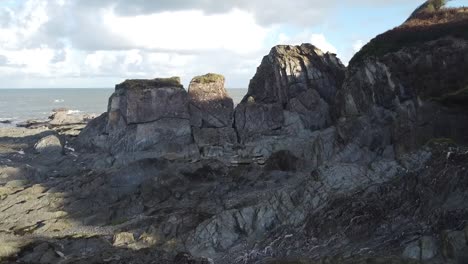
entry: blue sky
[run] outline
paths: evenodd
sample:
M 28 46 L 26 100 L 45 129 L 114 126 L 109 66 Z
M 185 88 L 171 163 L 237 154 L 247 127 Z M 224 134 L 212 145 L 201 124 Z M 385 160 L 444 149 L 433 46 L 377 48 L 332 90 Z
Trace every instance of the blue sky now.
M 416 0 L 330 0 L 326 1 L 312 0 L 297 0 L 293 2 L 281 0 L 186 0 L 182 1 L 172 0 L 146 1 L 142 0 L 0 0 L 0 88 L 22 88 L 111 87 L 125 79 L 181 76 L 185 85 L 193 76 L 210 72 L 217 72 L 226 76 L 228 87 L 246 87 L 262 58 L 272 46 L 279 44 L 299 44 L 308 41 L 324 50 L 336 53 L 345 64 L 361 46 L 377 35 L 401 24 L 417 6 L 424 2 Z M 468 5 L 468 0 L 453 0 L 451 6 Z

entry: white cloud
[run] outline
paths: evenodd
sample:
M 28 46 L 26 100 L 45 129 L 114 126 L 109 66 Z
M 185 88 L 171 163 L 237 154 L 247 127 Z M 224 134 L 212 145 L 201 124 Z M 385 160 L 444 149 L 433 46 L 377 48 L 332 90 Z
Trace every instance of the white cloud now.
M 325 52 L 335 53 L 336 54 L 337 53 L 337 49 L 330 43 L 328 42 L 323 34 L 312 34 L 310 41 L 310 43 L 311 43 L 320 49 Z
M 109 11 L 104 15 L 103 22 L 109 32 L 122 38 L 133 47 L 137 47 L 145 49 L 166 50 L 195 51 L 218 49 L 224 49 L 240 53 L 246 53 L 255 51 L 261 48 L 269 30 L 257 25 L 252 15 L 244 11 L 237 10 L 233 10 L 228 13 L 216 15 L 205 15 L 200 11 L 187 11 L 167 12 L 155 14 L 132 17 L 119 16 Z
M 9 15 L 9 21 L 4 26 L 0 27 L 0 47 L 5 49 L 15 49 L 22 46 L 24 40 L 34 35 L 39 29 L 43 25 L 47 22 L 49 18 L 47 12 L 47 2 L 38 0 L 29 0 L 24 4 L 23 8 L 16 12 L 8 8 L 4 8 L 4 12 Z
M 354 52 L 356 52 L 360 51 L 360 50 L 364 45 L 364 41 L 360 40 L 356 40 L 353 44 L 352 47 Z
M 37 74 L 44 75 L 48 76 L 50 73 L 48 65 L 55 55 L 54 50 L 47 48 L 37 48 L 35 49 L 23 49 L 19 50 L 7 51 L 0 52 L 0 54 L 8 58 L 9 63 L 12 65 L 23 65 L 22 71 L 26 73 L 32 73 Z
M 345 62 L 361 47 L 363 42 L 331 43 L 329 33 L 323 30 L 312 30 L 313 26 L 320 25 L 324 19 L 335 11 L 338 5 L 351 5 L 337 0 L 298 0 L 292 3 L 282 0 L 189 0 L 160 0 L 156 1 L 136 0 L 26 0 L 12 1 L 0 8 L 0 87 L 19 86 L 44 87 L 49 84 L 77 87 L 82 86 L 109 87 L 125 78 L 149 78 L 180 75 L 186 83 L 194 76 L 208 72 L 218 72 L 227 76 L 227 86 L 245 87 L 265 54 L 276 44 L 292 44 L 311 43 L 325 51 L 344 54 Z M 391 2 L 380 0 L 355 0 L 352 5 L 364 5 L 383 6 L 417 0 L 396 0 Z
M 0 56 L 2 64 L 0 68 L 0 82 L 4 88 L 16 84 L 36 86 L 53 83 L 64 83 L 58 80 L 73 79 L 73 87 L 80 86 L 76 83 L 87 83 L 86 79 L 93 78 L 98 82 L 103 79 L 146 78 L 180 75 L 188 82 L 193 75 L 209 72 L 221 72 L 228 76 L 232 70 L 235 76 L 239 76 L 239 66 L 244 71 L 254 72 L 256 65 L 249 65 L 248 71 L 242 61 L 254 57 L 257 62 L 264 52 L 264 42 L 269 32 L 268 28 L 257 25 L 252 14 L 239 10 L 231 10 L 224 14 L 213 14 L 207 15 L 200 11 L 176 11 L 134 16 L 121 16 L 116 14 L 109 8 L 98 8 L 92 13 L 74 13 L 75 1 L 69 0 L 46 1 L 42 0 L 29 0 L 17 9 L 3 9 L 15 19 L 0 23 Z M 92 86 L 112 86 L 114 83 L 98 83 Z M 246 80 L 251 77 L 241 76 Z M 54 82 L 45 81 L 53 78 Z
M 310 43 L 325 52 L 337 53 L 337 48 L 327 40 L 324 34 L 316 33 L 311 33 L 308 31 L 304 31 L 292 36 L 290 36 L 284 33 L 279 33 L 277 44 L 286 45 L 299 45 L 303 43 Z

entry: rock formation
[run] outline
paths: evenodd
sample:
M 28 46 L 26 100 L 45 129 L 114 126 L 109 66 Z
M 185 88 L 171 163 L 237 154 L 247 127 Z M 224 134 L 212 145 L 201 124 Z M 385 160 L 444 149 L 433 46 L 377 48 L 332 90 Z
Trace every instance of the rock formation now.
M 37 153 L 47 155 L 59 155 L 63 153 L 63 146 L 60 139 L 56 136 L 54 135 L 50 135 L 41 139 L 35 144 L 34 148 Z
M 362 130 L 357 133 L 364 133 L 368 141 L 368 147 L 374 149 L 378 146 L 382 149 L 391 144 L 395 147 L 397 153 L 402 154 L 416 149 L 434 138 L 449 138 L 461 143 L 468 143 L 468 136 L 464 131 L 468 129 L 466 105 L 466 99 L 463 95 L 466 91 L 468 79 L 465 73 L 468 69 L 468 63 L 466 55 L 468 51 L 467 42 L 452 38 L 446 38 L 425 43 L 418 47 L 409 47 L 386 55 L 380 58 L 370 58 L 349 67 L 347 79 L 339 92 L 337 108 L 341 113 L 343 120 L 347 120 L 355 126 L 368 127 L 366 131 Z M 357 135 L 346 129 L 342 134 L 346 137 L 355 139 Z M 374 131 L 374 135 L 370 135 L 369 131 Z
M 265 56 L 255 75 L 250 83 L 248 93 L 236 109 L 236 127 L 242 142 L 252 141 L 263 135 L 275 135 L 284 133 L 291 134 L 298 133 L 299 128 L 304 128 L 313 131 L 323 129 L 331 125 L 333 114 L 330 107 L 334 104 L 335 95 L 343 80 L 345 68 L 334 54 L 324 53 L 312 45 L 304 44 L 300 46 L 277 46 L 272 49 L 269 55 Z
M 328 147 L 326 154 L 310 151 L 334 136 L 334 128 L 324 131 L 319 131 L 330 127 L 336 115 L 334 112 L 335 96 L 344 78 L 344 67 L 334 54 L 325 54 L 310 44 L 304 44 L 300 46 L 276 46 L 263 60 L 250 84 L 248 93 L 234 111 L 232 99 L 228 96 L 224 86 L 224 77 L 216 74 L 212 74 L 196 77 L 191 81 L 188 91 L 188 95 L 176 79 L 130 80 L 118 85 L 109 102 L 108 113 L 95 121 L 82 133 L 79 140 L 85 148 L 107 149 L 116 155 L 121 154 L 125 159 L 131 154 L 133 160 L 142 157 L 170 156 L 196 159 L 200 156 L 207 158 L 215 157 L 235 163 L 256 162 L 263 162 L 273 153 L 282 150 L 291 151 L 294 155 L 316 160 L 315 163 L 327 158 L 332 151 L 333 143 L 324 144 Z
M 224 85 L 225 80 L 223 76 L 215 74 L 207 74 L 207 75 L 195 77 L 191 82 L 188 90 L 190 114 L 193 131 L 193 135 L 196 143 L 200 146 L 220 146 L 237 143 L 237 136 L 233 128 L 233 119 L 234 105 L 233 101 L 228 95 Z
M 94 114 L 86 114 L 77 112 L 64 108 L 60 108 L 58 109 L 52 109 L 52 115 L 46 120 L 37 120 L 33 119 L 22 122 L 15 125 L 18 127 L 23 127 L 31 129 L 46 127 L 54 130 L 63 135 L 75 137 L 79 135 L 81 131 L 86 127 L 87 123 L 98 116 Z
M 457 96 L 465 92 L 466 76 L 466 41 L 452 38 L 424 42 L 422 48 L 404 47 L 395 52 L 388 52 L 382 57 L 370 57 L 359 63 L 354 60 L 347 70 L 333 54 L 325 54 L 311 45 L 274 47 L 263 60 L 250 84 L 248 93 L 234 111 L 232 102 L 224 88 L 224 77 L 213 74 L 196 77 L 191 82 L 186 100 L 176 100 L 173 106 L 180 105 L 184 129 L 193 141 L 187 140 L 185 144 L 195 146 L 201 168 L 181 172 L 190 183 L 192 194 L 182 195 L 183 199 L 198 201 L 195 214 L 184 215 L 196 223 L 191 229 L 176 220 L 178 228 L 188 228 L 186 235 L 166 235 L 168 239 L 175 237 L 184 241 L 185 249 L 197 256 L 208 256 L 220 261 L 233 262 L 231 256 L 247 251 L 241 259 L 246 262 L 267 256 L 284 257 L 287 250 L 300 256 L 313 254 L 303 251 L 308 247 L 332 243 L 343 254 L 351 253 L 353 245 L 359 244 L 379 252 L 395 252 L 404 257 L 425 261 L 443 257 L 439 240 L 431 234 L 418 237 L 418 242 L 412 243 L 402 242 L 404 247 L 394 247 L 376 243 L 375 231 L 387 239 L 392 239 L 393 232 L 416 232 L 422 224 L 438 230 L 460 231 L 453 228 L 465 218 L 465 213 L 452 222 L 443 222 L 453 211 L 447 207 L 438 216 L 429 212 L 443 205 L 430 204 L 429 197 L 410 197 L 411 203 L 422 198 L 430 209 L 421 209 L 411 221 L 406 210 L 406 201 L 391 198 L 408 196 L 403 186 L 410 184 L 410 175 L 417 174 L 420 180 L 439 179 L 440 165 L 443 159 L 440 152 L 426 148 L 428 141 L 468 143 L 465 133 L 468 117 L 463 97 Z M 153 122 L 156 118 L 138 119 L 132 124 L 120 113 L 123 103 L 115 104 L 115 94 L 110 102 L 109 117 L 106 128 L 112 138 L 112 127 L 125 127 L 124 139 L 130 126 L 145 122 Z M 223 210 L 211 203 L 203 193 L 206 185 L 219 184 L 221 180 L 228 190 L 211 190 L 209 195 L 221 201 Z M 393 225 L 387 214 L 395 214 L 409 222 L 404 225 L 396 224 L 394 231 L 379 229 L 379 225 Z M 240 177 L 253 185 L 242 185 L 242 193 L 237 192 L 238 185 L 225 182 L 217 177 Z M 435 186 L 415 185 L 415 189 L 422 194 Z M 298 242 L 294 245 L 281 242 L 290 236 L 290 231 Z M 317 249 L 315 255 L 334 255 L 333 250 Z M 233 161 L 246 167 L 230 167 L 225 161 Z M 129 87 L 123 86 L 123 97 L 128 97 Z M 461 183 L 453 192 L 466 191 Z M 458 171 L 460 163 L 454 161 L 453 170 Z M 258 177 L 266 177 L 263 183 L 270 187 L 263 187 Z M 466 211 L 466 206 L 454 205 L 459 210 Z M 247 245 L 258 244 L 249 253 Z M 397 204 L 395 209 L 386 208 L 387 204 Z M 433 195 L 438 197 L 445 192 L 434 191 Z M 461 151 L 456 153 L 461 160 L 465 158 Z M 424 167 L 431 161 L 434 167 Z M 215 149 L 215 155 L 206 155 Z M 425 222 L 432 217 L 435 222 Z M 172 202 L 171 207 L 180 207 Z M 371 186 L 382 186 L 382 190 Z
M 109 101 L 108 112 L 91 121 L 76 140 L 70 138 L 68 143 L 78 151 L 65 146 L 64 154 L 52 159 L 35 154 L 34 143 L 48 135 L 42 130 L 22 136 L 24 131 L 13 131 L 0 139 L 0 260 L 25 262 L 37 260 L 45 262 L 147 263 L 156 260 L 160 263 L 350 263 L 435 263 L 463 264 L 468 262 L 468 169 L 466 85 L 468 39 L 446 36 L 396 47 L 379 47 L 374 39 L 345 69 L 333 54 L 324 54 L 311 45 L 275 47 L 263 60 L 250 84 L 248 94 L 235 109 L 224 87 L 224 77 L 214 74 L 195 77 L 186 92 L 177 78 L 146 80 L 129 80 L 119 85 Z
M 83 132 L 82 144 L 86 146 L 93 146 L 107 150 L 114 154 L 125 153 L 134 153 L 143 151 L 152 152 L 154 156 L 167 155 L 178 155 L 182 158 L 190 155 L 191 147 L 193 142 L 188 104 L 188 94 L 181 84 L 179 77 L 148 80 L 128 80 L 116 86 L 114 94 L 109 99 L 108 112 L 102 116 L 95 122 L 91 123 L 88 129 Z

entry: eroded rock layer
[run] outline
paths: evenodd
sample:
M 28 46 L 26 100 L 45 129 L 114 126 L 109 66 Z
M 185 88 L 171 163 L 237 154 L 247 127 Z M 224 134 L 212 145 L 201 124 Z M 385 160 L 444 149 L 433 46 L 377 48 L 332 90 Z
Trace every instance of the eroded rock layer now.
M 187 135 L 186 141 L 163 138 L 186 148 L 191 146 L 191 152 L 174 148 L 152 162 L 146 158 L 155 157 L 152 149 L 165 145 L 155 140 L 142 156 L 113 163 L 132 167 L 115 174 L 112 180 L 128 187 L 128 198 L 136 193 L 158 197 L 154 204 L 138 207 L 138 213 L 147 214 L 144 208 L 151 206 L 163 226 L 150 230 L 165 241 L 183 241 L 183 248 L 195 256 L 207 256 L 221 263 L 253 263 L 271 257 L 278 259 L 335 256 L 337 263 L 376 261 L 398 263 L 455 261 L 466 258 L 462 253 L 466 248 L 462 236 L 468 209 L 463 201 L 468 194 L 462 164 L 467 155 L 459 149 L 453 149 L 444 157 L 444 151 L 454 143 L 466 143 L 467 113 L 462 94 L 466 83 L 466 40 L 448 38 L 424 43 L 422 48 L 405 48 L 381 57 L 369 58 L 346 69 L 333 54 L 324 54 L 312 45 L 290 46 L 276 46 L 263 60 L 250 84 L 248 94 L 235 109 L 224 87 L 224 78 L 214 73 L 193 78 L 187 93 L 178 87 L 131 89 L 131 85 L 119 85 L 110 102 L 109 117 L 105 116 L 88 127 L 89 131 L 100 129 L 109 140 L 137 143 L 128 139 L 134 129 L 149 124 L 161 127 L 160 119 L 175 120 L 179 130 Z M 445 180 L 442 175 L 444 158 L 456 177 Z M 148 172 L 159 169 L 157 184 L 152 185 Z M 130 101 L 161 105 L 155 106 L 126 107 Z M 115 149 L 121 156 L 130 155 L 135 149 Z M 153 130 L 141 136 L 147 140 L 160 134 Z M 169 215 L 157 212 L 163 208 L 171 208 Z M 197 162 L 186 165 L 181 156 Z
M 117 155 L 125 153 L 151 152 L 153 156 L 170 155 L 175 155 L 181 158 L 189 156 L 193 142 L 188 103 L 188 94 L 181 84 L 179 78 L 175 77 L 166 79 L 162 78 L 150 80 L 128 80 L 116 86 L 115 92 L 109 99 L 108 112 L 90 124 L 80 137 L 80 141 L 83 146 L 106 150 Z
M 345 68 L 334 54 L 324 53 L 312 45 L 304 44 L 300 46 L 276 46 L 271 50 L 269 55 L 265 56 L 255 75 L 249 85 L 248 93 L 236 109 L 236 127 L 242 142 L 248 142 L 264 135 L 290 134 L 299 133 L 300 129 L 319 130 L 330 126 L 332 121 L 332 112 L 335 96 L 343 81 Z M 296 126 L 292 129 L 287 129 L 291 126 Z
M 331 127 L 336 93 L 344 78 L 344 67 L 335 55 L 322 52 L 311 44 L 304 44 L 300 46 L 276 46 L 263 60 L 251 82 L 248 93 L 236 109 L 224 86 L 224 76 L 212 73 L 196 77 L 191 81 L 187 94 L 177 78 L 148 80 L 129 80 L 116 86 L 116 92 L 110 97 L 108 112 L 90 125 L 82 134 L 79 140 L 85 149 L 94 148 L 105 149 L 125 160 L 135 160 L 146 157 L 160 156 L 191 159 L 206 158 L 217 158 L 232 163 L 259 162 L 263 163 L 273 153 L 282 150 L 292 151 L 295 155 L 310 158 L 314 155 L 311 151 L 320 139 L 330 137 L 334 129 L 323 132 L 321 130 Z M 300 147 L 308 140 L 307 147 Z
M 468 143 L 468 137 L 465 132 L 468 128 L 468 113 L 466 96 L 468 81 L 468 76 L 464 73 L 468 72 L 468 41 L 452 38 L 445 38 L 424 43 L 417 47 L 403 48 L 397 52 L 389 53 L 380 58 L 370 58 L 349 68 L 346 80 L 337 97 L 338 102 L 336 106 L 343 119 L 349 125 L 339 125 L 344 129 L 342 133 L 346 138 L 355 140 L 360 133 L 362 138 L 366 138 L 367 143 L 360 142 L 373 149 L 378 148 L 382 149 L 392 144 L 399 155 L 416 149 L 434 138 L 449 138 L 460 143 Z
M 199 146 L 222 146 L 228 144 L 233 144 L 237 142 L 237 136 L 233 126 L 233 121 L 234 104 L 232 98 L 229 97 L 224 85 L 225 80 L 224 76 L 215 74 L 209 74 L 196 77 L 192 80 L 188 89 L 189 101 L 189 106 L 194 139 Z

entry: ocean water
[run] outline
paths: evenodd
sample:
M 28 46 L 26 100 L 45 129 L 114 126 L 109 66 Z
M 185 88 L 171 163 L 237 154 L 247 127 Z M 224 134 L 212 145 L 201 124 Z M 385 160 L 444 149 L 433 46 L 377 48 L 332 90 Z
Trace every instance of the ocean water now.
M 108 99 L 114 90 L 110 88 L 92 89 L 77 89 L 65 88 L 63 89 L 0 89 L 0 121 L 6 120 L 10 120 L 13 124 L 30 119 L 47 119 L 55 108 L 66 108 L 73 111 L 87 113 L 101 114 L 107 110 Z M 227 89 L 229 94 L 233 99 L 236 104 L 241 101 L 248 89 Z M 0 126 L 5 125 L 0 123 Z

